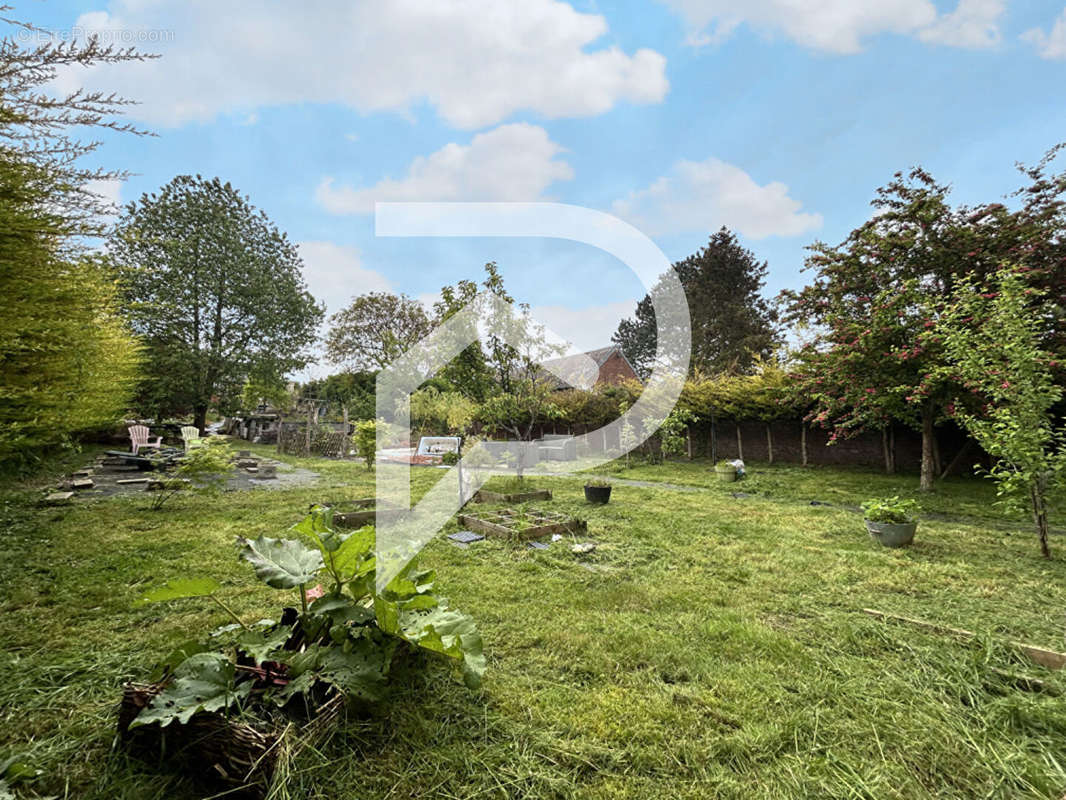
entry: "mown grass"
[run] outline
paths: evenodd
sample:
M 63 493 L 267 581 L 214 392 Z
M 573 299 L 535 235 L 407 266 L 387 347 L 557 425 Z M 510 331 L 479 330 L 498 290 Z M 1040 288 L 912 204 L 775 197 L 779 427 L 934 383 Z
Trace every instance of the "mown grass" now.
M 1003 677 L 1003 671 L 1041 678 L 1050 690 L 1066 690 L 1064 677 L 1020 660 L 1000 639 L 1011 638 L 1063 650 L 1066 560 L 1041 561 L 1032 535 L 975 519 L 989 513 L 990 487 L 978 480 L 955 480 L 932 502 L 965 518 L 924 520 L 913 548 L 887 551 L 869 541 L 855 512 L 808 503 L 811 498 L 852 506 L 871 494 L 897 493 L 867 472 L 756 467 L 749 481 L 727 486 L 710 483 L 706 465 L 681 464 L 631 469 L 625 477 L 707 486 L 696 492 L 616 484 L 608 506 L 586 506 L 579 477 L 530 479 L 556 492 L 550 508 L 586 517 L 595 552 L 576 557 L 562 541 L 545 552 L 494 540 L 459 549 L 440 537 L 425 550 L 424 561 L 438 570 L 438 589 L 479 620 L 491 663 L 483 691 L 468 692 L 443 664 L 402 682 L 390 703 L 369 718 L 351 719 L 326 746 L 298 758 L 286 788 L 292 798 L 502 798 L 1061 797 L 1066 788 L 1066 713 L 1061 697 L 1018 690 Z M 175 576 L 210 575 L 224 582 L 224 600 L 250 619 L 273 615 L 286 597 L 260 585 L 235 556 L 234 536 L 278 535 L 314 501 L 372 495 L 373 477 L 360 464 L 291 459 L 322 474 L 322 488 L 228 493 L 221 502 L 182 498 L 162 512 L 149 512 L 143 498 L 114 498 L 65 510 L 34 509 L 23 495 L 6 494 L 0 561 L 0 756 L 17 753 L 44 772 L 25 792 L 83 798 L 193 798 L 197 788 L 112 751 L 114 708 L 123 681 L 142 678 L 173 644 L 227 621 L 218 607 L 195 601 L 135 608 L 130 603 L 144 588 Z M 978 631 L 978 643 L 968 644 L 865 617 L 864 606 Z M 414 494 L 424 491 L 442 473 L 416 469 Z

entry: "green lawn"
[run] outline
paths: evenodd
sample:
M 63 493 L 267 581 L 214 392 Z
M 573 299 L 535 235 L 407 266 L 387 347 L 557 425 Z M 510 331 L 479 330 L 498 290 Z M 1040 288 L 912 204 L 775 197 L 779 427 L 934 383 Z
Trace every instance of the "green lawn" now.
M 848 507 L 873 494 L 909 493 L 916 476 L 884 477 L 873 472 L 754 466 L 751 479 L 733 485 L 715 484 L 706 462 L 635 468 L 618 477 L 706 487 L 694 492 L 616 484 L 610 505 L 592 508 L 583 502 L 580 478 L 541 478 L 536 483 L 556 491 L 550 508 L 585 516 L 595 553 L 576 557 L 563 542 L 544 552 L 492 540 L 461 550 L 438 537 L 423 558 L 438 571 L 438 590 L 479 621 L 490 662 L 483 690 L 470 693 L 443 664 L 403 686 L 375 716 L 350 720 L 325 748 L 302 754 L 286 788 L 292 798 L 504 798 L 1061 797 L 1066 790 L 1066 708 L 1062 697 L 1017 690 L 1003 672 L 1041 678 L 1050 690 L 1066 690 L 1066 677 L 1031 665 L 1000 643 L 1003 636 L 1062 651 L 1066 594 L 1066 538 L 1053 538 L 1054 561 L 1040 560 L 1035 538 L 1012 516 L 991 506 L 995 494 L 984 481 L 956 479 L 924 501 L 926 510 L 962 518 L 924 520 L 912 549 L 888 550 L 872 544 L 853 510 L 808 505 L 812 498 Z M 279 535 L 315 501 L 371 495 L 373 477 L 359 464 L 290 459 L 322 472 L 323 488 L 231 493 L 219 502 L 182 498 L 161 512 L 148 512 L 143 498 L 110 499 L 62 510 L 33 508 L 17 491 L 4 493 L 0 542 L 0 758 L 16 753 L 44 772 L 31 788 L 42 795 L 78 798 L 190 798 L 200 796 L 181 782 L 113 752 L 114 708 L 123 680 L 142 679 L 175 642 L 228 621 L 218 607 L 196 601 L 131 609 L 137 593 L 170 577 L 210 575 L 224 582 L 224 600 L 250 620 L 275 613 L 282 595 L 262 586 L 236 556 L 234 536 Z M 978 631 L 975 645 L 868 618 L 864 606 Z M 414 470 L 416 496 L 440 476 L 436 470 Z

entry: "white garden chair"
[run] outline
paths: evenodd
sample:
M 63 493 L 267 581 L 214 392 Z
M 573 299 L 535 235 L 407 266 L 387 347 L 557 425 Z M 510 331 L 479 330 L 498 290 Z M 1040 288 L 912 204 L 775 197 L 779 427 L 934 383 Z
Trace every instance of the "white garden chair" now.
M 142 425 L 135 425 L 128 428 L 131 441 L 131 448 L 134 455 L 138 454 L 139 449 L 144 448 L 154 448 L 158 450 L 161 446 L 162 442 L 162 436 L 157 437 L 154 442 L 149 441 L 149 428 Z
M 191 451 L 189 450 L 205 445 L 200 436 L 199 428 L 192 426 L 183 426 L 181 429 L 181 434 L 183 441 L 185 453 Z

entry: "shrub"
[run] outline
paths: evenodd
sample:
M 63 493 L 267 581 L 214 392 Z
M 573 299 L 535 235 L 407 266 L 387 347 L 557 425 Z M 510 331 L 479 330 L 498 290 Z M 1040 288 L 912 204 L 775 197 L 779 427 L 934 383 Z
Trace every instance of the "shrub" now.
M 358 456 L 364 460 L 368 470 L 373 468 L 376 451 L 377 429 L 378 424 L 376 420 L 361 420 L 355 424 L 355 428 L 352 438 Z

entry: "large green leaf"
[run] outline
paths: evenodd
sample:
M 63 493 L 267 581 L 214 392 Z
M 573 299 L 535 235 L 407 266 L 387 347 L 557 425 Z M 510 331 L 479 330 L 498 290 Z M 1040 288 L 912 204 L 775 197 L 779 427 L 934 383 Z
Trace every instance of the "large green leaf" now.
M 241 551 L 240 557 L 252 564 L 258 577 L 271 587 L 279 589 L 293 589 L 317 579 L 317 573 L 324 566 L 321 553 L 317 550 L 310 549 L 300 541 L 292 539 L 274 539 L 262 536 L 255 540 L 242 540 L 244 546 Z
M 344 536 L 335 550 L 327 553 L 327 559 L 336 573 L 340 576 L 342 581 L 347 582 L 355 578 L 366 574 L 374 568 L 375 529 L 372 525 L 364 527 Z
M 283 647 L 292 634 L 292 629 L 280 625 L 275 631 L 265 632 L 250 630 L 243 633 L 237 640 L 237 646 L 258 664 L 272 659 L 271 654 Z
M 486 662 L 483 652 L 483 641 L 472 618 L 464 613 L 450 609 L 441 601 L 438 607 L 428 612 L 410 609 L 405 609 L 399 613 L 399 636 L 422 648 L 462 660 L 464 680 L 469 687 L 475 689 L 479 687 L 486 668 Z
M 249 694 L 253 684 L 249 680 L 238 687 L 234 685 L 235 668 L 233 662 L 223 654 L 215 652 L 193 654 L 176 668 L 173 681 L 136 717 L 129 727 L 133 727 L 155 723 L 165 726 L 176 720 L 184 725 L 196 712 L 224 710 L 236 700 Z
M 375 701 L 381 699 L 385 684 L 385 679 L 394 649 L 394 642 L 380 636 L 376 638 L 361 638 L 347 641 L 343 647 L 314 645 L 295 655 L 287 661 L 290 675 L 294 680 L 283 694 L 290 696 L 297 691 L 305 691 L 308 685 L 306 676 L 309 672 L 317 679 L 333 685 L 350 696 L 369 701 Z
M 133 603 L 135 606 L 178 599 L 209 596 L 221 589 L 221 583 L 211 578 L 191 578 L 187 579 L 173 579 L 156 588 L 149 591 Z

